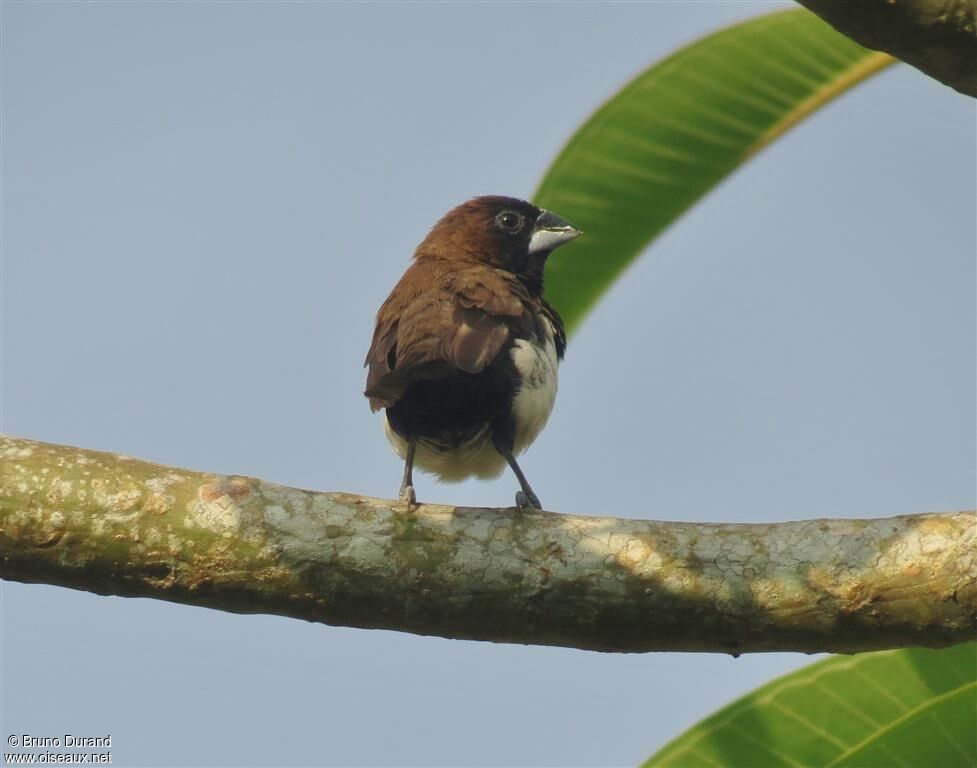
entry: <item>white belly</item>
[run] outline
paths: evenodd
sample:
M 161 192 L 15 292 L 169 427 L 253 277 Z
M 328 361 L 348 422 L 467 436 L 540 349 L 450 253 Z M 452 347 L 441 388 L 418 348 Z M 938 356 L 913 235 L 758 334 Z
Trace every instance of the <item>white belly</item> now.
M 414 464 L 416 468 L 434 475 L 442 482 L 459 482 L 473 475 L 484 479 L 496 477 L 501 474 L 507 465 L 505 459 L 495 450 L 487 424 L 485 429 L 474 437 L 460 445 L 447 447 L 424 439 L 419 440 L 416 448 Z M 406 459 L 407 442 L 391 428 L 385 413 L 384 418 L 384 427 L 387 438 L 400 458 Z
M 514 396 L 512 407 L 515 428 L 514 455 L 521 454 L 531 445 L 546 424 L 554 404 L 558 383 L 558 360 L 552 327 L 544 317 L 541 322 L 545 337 L 537 342 L 517 340 L 509 353 L 522 381 Z M 447 447 L 424 439 L 418 441 L 415 456 L 415 468 L 436 475 L 442 482 L 458 482 L 471 476 L 490 478 L 500 475 L 508 464 L 494 447 L 487 424 L 484 430 L 460 445 Z M 392 429 L 385 415 L 384 426 L 386 436 L 399 457 L 406 458 L 407 442 Z
M 515 437 L 514 454 L 520 454 L 535 440 L 545 425 L 553 408 L 558 386 L 558 360 L 551 325 L 544 319 L 542 322 L 546 335 L 539 344 L 524 340 L 517 340 L 511 352 L 513 361 L 522 378 L 522 383 L 515 395 L 513 403 L 513 414 L 515 422 Z

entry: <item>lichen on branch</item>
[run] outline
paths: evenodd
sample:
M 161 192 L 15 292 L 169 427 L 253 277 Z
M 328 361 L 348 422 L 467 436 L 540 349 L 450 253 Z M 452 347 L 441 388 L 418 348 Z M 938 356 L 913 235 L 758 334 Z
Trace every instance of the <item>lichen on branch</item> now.
M 244 613 L 270 613 L 344 626 L 389 629 L 454 638 L 564 646 L 605 651 L 708 651 L 734 653 L 758 651 L 849 652 L 914 645 L 936 647 L 977 639 L 977 513 L 972 511 L 863 520 L 826 519 L 772 524 L 683 523 L 427 505 L 408 513 L 401 503 L 346 494 L 303 491 L 255 479 L 170 468 L 113 454 L 5 437 L 2 444 L 3 486 L 0 502 L 0 576 L 11 580 L 59 585 L 112 595 L 150 597 Z

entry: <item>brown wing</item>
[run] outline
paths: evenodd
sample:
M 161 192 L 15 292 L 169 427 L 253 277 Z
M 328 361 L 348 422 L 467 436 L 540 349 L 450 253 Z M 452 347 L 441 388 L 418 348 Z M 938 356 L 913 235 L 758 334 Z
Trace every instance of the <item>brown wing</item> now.
M 479 373 L 499 355 L 514 330 L 529 328 L 531 323 L 530 298 L 515 278 L 492 268 L 479 266 L 448 270 L 430 263 L 417 263 L 410 268 L 379 311 L 373 342 L 365 364 L 369 367 L 366 392 L 373 410 L 393 405 L 413 381 L 428 378 L 442 378 L 458 372 Z

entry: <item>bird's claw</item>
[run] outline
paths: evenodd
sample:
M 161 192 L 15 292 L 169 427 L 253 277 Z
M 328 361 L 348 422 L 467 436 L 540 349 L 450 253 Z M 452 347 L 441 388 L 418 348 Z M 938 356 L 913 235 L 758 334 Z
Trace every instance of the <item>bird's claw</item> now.
M 407 485 L 402 487 L 399 493 L 399 500 L 406 503 L 407 511 L 411 511 L 416 505 L 416 497 L 414 487 L 411 485 Z
M 522 510 L 532 510 L 541 511 L 542 507 L 538 497 L 532 492 L 527 493 L 521 490 L 516 493 L 515 499 L 517 507 Z

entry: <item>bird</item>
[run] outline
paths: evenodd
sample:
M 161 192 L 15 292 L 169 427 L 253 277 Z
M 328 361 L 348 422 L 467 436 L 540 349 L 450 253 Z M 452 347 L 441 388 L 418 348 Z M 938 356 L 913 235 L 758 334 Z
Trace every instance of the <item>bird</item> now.
M 518 481 L 517 508 L 543 508 L 516 459 L 540 434 L 553 408 L 557 389 L 558 367 L 566 348 L 566 331 L 560 314 L 543 298 L 544 268 L 550 253 L 583 233 L 558 215 L 518 198 L 492 195 L 474 198 L 446 212 L 417 247 L 408 268 L 377 312 L 375 328 L 365 365 L 368 370 L 365 394 L 373 411 L 383 410 L 386 437 L 405 465 L 398 498 L 410 509 L 417 504 L 412 475 L 415 466 L 445 482 L 457 482 L 470 477 L 489 478 L 499 476 L 508 465 Z

